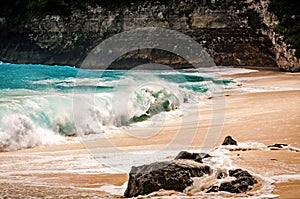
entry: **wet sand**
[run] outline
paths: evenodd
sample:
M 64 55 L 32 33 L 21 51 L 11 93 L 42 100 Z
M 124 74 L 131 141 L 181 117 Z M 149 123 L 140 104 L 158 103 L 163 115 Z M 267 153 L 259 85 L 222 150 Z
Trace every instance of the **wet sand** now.
M 119 186 L 126 182 L 128 177 L 126 173 L 107 173 L 99 168 L 104 166 L 99 162 L 92 159 L 90 149 L 99 147 L 101 142 L 101 150 L 110 151 L 112 146 L 128 152 L 139 151 L 164 150 L 167 145 L 174 150 L 181 149 L 178 145 L 171 145 L 180 137 L 180 142 L 189 144 L 189 149 L 197 149 L 201 147 L 212 148 L 221 144 L 225 136 L 230 135 L 239 142 L 260 142 L 266 145 L 271 145 L 277 143 L 286 143 L 295 148 L 300 148 L 300 126 L 299 122 L 300 116 L 300 74 L 286 73 L 270 70 L 263 70 L 259 72 L 246 74 L 228 75 L 223 77 L 241 80 L 239 86 L 225 89 L 224 95 L 206 99 L 210 103 L 196 107 L 197 109 L 188 116 L 183 116 L 167 122 L 161 127 L 150 129 L 143 129 L 143 134 L 140 127 L 122 134 L 115 135 L 84 142 L 85 146 L 80 143 L 67 144 L 55 146 L 41 147 L 13 152 L 0 153 L 0 197 L 8 196 L 14 198 L 34 196 L 55 198 L 59 196 L 63 198 L 98 198 L 115 198 L 121 196 L 108 194 L 99 189 L 103 185 L 112 185 Z M 268 150 L 232 151 L 231 155 L 234 166 L 238 166 L 265 177 L 285 175 L 300 175 L 300 152 L 283 149 L 272 151 Z M 280 195 L 280 198 L 299 198 L 300 183 L 298 179 L 285 182 L 274 183 L 275 188 L 273 193 Z M 255 89 L 259 92 L 249 93 L 247 89 Z M 90 150 L 85 150 L 86 145 Z

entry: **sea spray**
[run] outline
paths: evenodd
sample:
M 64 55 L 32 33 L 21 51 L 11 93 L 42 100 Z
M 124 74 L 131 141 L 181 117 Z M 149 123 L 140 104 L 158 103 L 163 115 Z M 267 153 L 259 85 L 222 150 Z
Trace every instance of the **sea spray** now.
M 51 145 L 63 142 L 63 138 L 50 129 L 46 129 L 35 125 L 27 116 L 19 114 L 14 114 L 3 117 L 1 121 L 0 138 L 0 151 L 5 151 L 16 150 L 24 148 L 30 148 L 43 145 Z

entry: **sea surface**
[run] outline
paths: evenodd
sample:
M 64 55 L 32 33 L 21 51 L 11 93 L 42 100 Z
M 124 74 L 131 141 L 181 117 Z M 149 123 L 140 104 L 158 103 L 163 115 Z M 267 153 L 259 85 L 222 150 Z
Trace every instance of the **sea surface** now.
M 222 90 L 226 86 L 230 84 L 233 80 L 216 78 L 220 74 L 226 70 L 219 68 L 208 68 L 181 70 L 151 70 L 147 71 L 129 70 L 85 70 L 68 66 L 54 66 L 35 64 L 14 64 L 0 62 L 0 151 L 8 151 L 45 145 L 51 145 L 64 142 L 66 137 L 90 134 L 104 133 L 110 129 L 125 126 L 144 121 L 163 112 L 173 113 L 181 109 L 183 104 L 196 103 L 201 103 L 202 99 Z M 226 69 L 227 74 L 232 70 Z

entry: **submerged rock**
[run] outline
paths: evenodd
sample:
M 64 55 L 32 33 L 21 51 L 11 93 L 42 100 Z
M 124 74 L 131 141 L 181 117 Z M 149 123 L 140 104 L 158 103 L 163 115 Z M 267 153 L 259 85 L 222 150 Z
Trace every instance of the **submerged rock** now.
M 246 192 L 252 189 L 253 187 L 257 182 L 257 180 L 247 171 L 240 169 L 236 169 L 234 170 L 230 170 L 229 172 L 229 176 L 231 177 L 235 177 L 236 179 L 234 180 L 221 183 L 220 186 L 216 185 L 212 185 L 206 192 L 208 193 L 213 192 L 224 191 L 232 193 L 241 193 Z
M 129 124 L 137 122 L 141 122 L 146 120 L 150 118 L 150 116 L 146 114 L 142 114 L 141 116 L 133 116 L 131 119 L 130 117 Z
M 129 179 L 126 191 L 125 190 L 124 196 L 128 197 L 132 197 L 140 195 L 144 195 L 162 189 L 168 190 L 183 191 L 187 187 L 193 184 L 192 177 L 200 177 L 206 174 L 211 174 L 211 168 L 208 166 L 192 160 L 176 160 L 168 162 L 156 162 L 148 165 L 144 165 L 132 168 L 129 174 Z
M 282 148 L 288 146 L 288 144 L 276 144 L 272 145 L 269 145 L 268 148 Z
M 126 125 L 137 122 L 141 122 L 146 120 L 153 116 L 162 112 L 174 110 L 178 108 L 179 106 L 179 102 L 177 100 L 169 101 L 171 100 L 167 99 L 168 97 L 172 98 L 177 98 L 174 96 L 167 96 L 165 95 L 170 95 L 166 93 L 167 92 L 163 90 L 156 92 L 148 90 L 146 91 L 149 92 L 150 92 L 154 98 L 154 102 L 150 103 L 149 106 L 150 106 L 147 111 L 143 114 L 138 116 L 134 116 L 129 119 L 129 121 L 128 122 L 125 118 L 125 122 L 122 123 L 125 125 Z
M 227 136 L 227 138 L 226 136 L 222 144 L 223 145 L 237 145 L 237 141 L 232 138 L 231 136 Z

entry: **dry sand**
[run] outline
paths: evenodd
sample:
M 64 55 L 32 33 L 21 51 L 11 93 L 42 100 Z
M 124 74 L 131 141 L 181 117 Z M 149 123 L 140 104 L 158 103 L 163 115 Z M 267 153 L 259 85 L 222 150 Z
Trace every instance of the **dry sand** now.
M 295 148 L 300 148 L 300 74 L 286 73 L 270 70 L 260 70 L 259 72 L 246 74 L 231 75 L 223 76 L 227 78 L 238 78 L 241 82 L 241 86 L 225 90 L 225 95 L 207 100 L 216 104 L 200 105 L 197 111 L 186 118 L 179 117 L 173 121 L 166 122 L 159 130 L 147 129 L 142 136 L 136 134 L 140 129 L 121 135 L 110 136 L 104 139 L 110 144 L 101 146 L 109 150 L 111 144 L 125 151 L 150 150 L 162 150 L 167 144 L 172 143 L 181 132 L 192 135 L 196 132 L 195 138 L 191 140 L 188 136 L 180 137 L 183 141 L 191 142 L 190 150 L 204 145 L 210 147 L 220 145 L 225 136 L 230 135 L 240 142 L 259 142 L 269 145 L 277 143 L 284 143 L 289 144 Z M 84 168 L 77 168 L 71 171 L 68 170 L 68 165 L 76 164 L 76 161 L 85 161 L 84 157 L 88 157 L 89 153 L 81 143 L 75 143 L 56 146 L 36 148 L 13 152 L 0 153 L 0 197 L 8 196 L 14 198 L 22 198 L 27 196 L 56 198 L 59 196 L 63 198 L 89 198 L 93 197 L 108 198 L 120 197 L 109 194 L 95 188 L 110 184 L 119 186 L 127 181 L 127 174 L 87 173 L 81 173 L 82 169 L 87 169 L 88 165 Z M 232 151 L 231 155 L 234 165 L 239 166 L 266 177 L 280 175 L 291 175 L 300 174 L 300 152 L 285 149 L 270 151 L 263 150 L 241 151 Z M 280 198 L 299 198 L 300 192 L 300 180 L 291 180 L 286 182 L 274 183 L 275 187 L 273 193 L 280 195 Z M 103 137 L 99 140 L 84 143 L 89 147 L 97 146 Z M 260 92 L 250 93 L 246 92 L 249 88 L 258 90 Z M 97 163 L 92 167 L 97 171 Z M 49 157 L 56 157 L 51 161 Z M 212 133 L 213 137 L 206 136 Z M 245 88 L 243 93 L 240 88 Z M 33 171 L 44 171 L 42 173 Z M 207 137 L 207 141 L 202 141 Z

